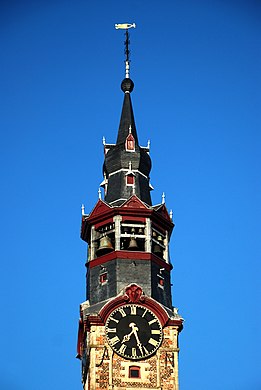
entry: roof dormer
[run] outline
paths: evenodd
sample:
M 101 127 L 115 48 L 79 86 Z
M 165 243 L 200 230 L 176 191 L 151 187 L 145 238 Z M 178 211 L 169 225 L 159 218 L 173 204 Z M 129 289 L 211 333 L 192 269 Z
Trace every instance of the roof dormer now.
M 129 133 L 126 139 L 125 146 L 126 151 L 133 152 L 135 152 L 135 139 L 131 132 L 131 124 L 129 128 Z

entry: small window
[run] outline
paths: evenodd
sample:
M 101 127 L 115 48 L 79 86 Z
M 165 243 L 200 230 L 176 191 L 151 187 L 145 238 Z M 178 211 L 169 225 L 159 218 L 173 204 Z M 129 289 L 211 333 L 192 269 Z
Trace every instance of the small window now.
M 160 278 L 159 281 L 159 285 L 164 286 L 164 279 Z
M 142 377 L 140 375 L 140 367 L 136 366 L 130 366 L 129 369 L 129 378 L 138 378 Z
M 100 274 L 100 283 L 103 284 L 107 282 L 107 272 Z
M 126 176 L 127 180 L 127 185 L 134 185 L 134 175 L 132 174 L 130 174 Z
M 129 134 L 126 140 L 126 150 L 131 151 L 135 151 L 135 140 L 132 134 Z
M 163 277 L 160 275 L 158 275 L 158 287 L 162 289 L 164 289 L 164 286 L 165 282 L 164 277 Z

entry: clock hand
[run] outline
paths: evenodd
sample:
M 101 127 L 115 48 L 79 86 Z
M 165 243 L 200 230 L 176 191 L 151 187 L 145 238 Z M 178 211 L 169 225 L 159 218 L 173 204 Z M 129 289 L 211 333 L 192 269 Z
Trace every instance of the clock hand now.
M 122 342 L 129 341 L 132 334 L 135 333 L 137 333 L 135 332 L 139 329 L 138 328 L 135 323 L 130 323 L 129 326 L 130 327 L 132 328 L 132 331 L 128 334 L 124 336 Z
M 135 336 L 137 343 L 137 344 L 140 343 L 139 337 L 138 336 L 136 328 L 135 330 L 134 328 L 133 332 Z
M 135 336 L 137 342 L 137 346 L 139 349 L 142 355 L 143 355 L 142 343 L 140 342 L 137 332 L 139 330 L 136 326 L 134 329 L 133 327 L 133 332 Z
M 122 342 L 129 341 L 132 334 L 133 334 L 133 329 L 130 333 L 124 336 Z

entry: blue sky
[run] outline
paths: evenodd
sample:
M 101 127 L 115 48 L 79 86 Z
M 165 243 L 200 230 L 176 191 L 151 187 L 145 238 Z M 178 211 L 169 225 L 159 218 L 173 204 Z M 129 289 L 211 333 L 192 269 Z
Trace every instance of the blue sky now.
M 260 160 L 260 116 L 261 75 L 260 35 L 261 3 L 253 0 L 117 1 L 1 1 L 0 18 L 0 66 L 1 194 L 1 332 L 0 389 L 7 390 L 81 389 L 79 361 L 75 359 L 79 303 L 85 300 L 85 273 L 86 247 L 79 237 L 82 202 L 90 212 L 98 198 L 97 191 L 102 178 L 103 149 L 102 138 L 115 143 L 123 97 L 119 86 L 124 76 L 123 35 L 114 29 L 114 23 L 136 22 L 137 28 L 131 32 L 131 76 L 135 84 L 132 99 L 140 144 L 145 145 L 151 140 L 153 204 L 159 203 L 164 190 L 168 209 L 172 209 L 176 226 L 171 241 L 173 303 L 186 320 L 180 339 L 180 390 L 257 390 L 261 389 L 260 362 Z

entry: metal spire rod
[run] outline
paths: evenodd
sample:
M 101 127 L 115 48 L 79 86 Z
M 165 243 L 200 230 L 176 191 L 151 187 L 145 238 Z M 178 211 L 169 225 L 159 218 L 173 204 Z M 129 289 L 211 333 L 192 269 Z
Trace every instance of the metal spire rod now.
M 124 52 L 126 56 L 126 62 L 129 61 L 130 52 L 129 47 L 130 42 L 129 38 L 129 34 L 128 29 L 126 29 L 125 34 L 126 39 L 125 40 L 124 45 L 125 43 L 125 48 Z
M 126 38 L 124 43 L 125 47 L 125 48 L 124 52 L 126 56 L 125 63 L 125 76 L 126 78 L 130 78 L 129 72 L 130 66 L 130 53 L 129 46 L 130 42 L 129 38 L 129 34 L 128 30 L 131 28 L 135 28 L 136 26 L 136 24 L 135 23 L 129 24 L 131 23 L 124 23 L 122 24 L 115 24 L 115 28 L 118 29 L 125 29 L 125 36 Z

